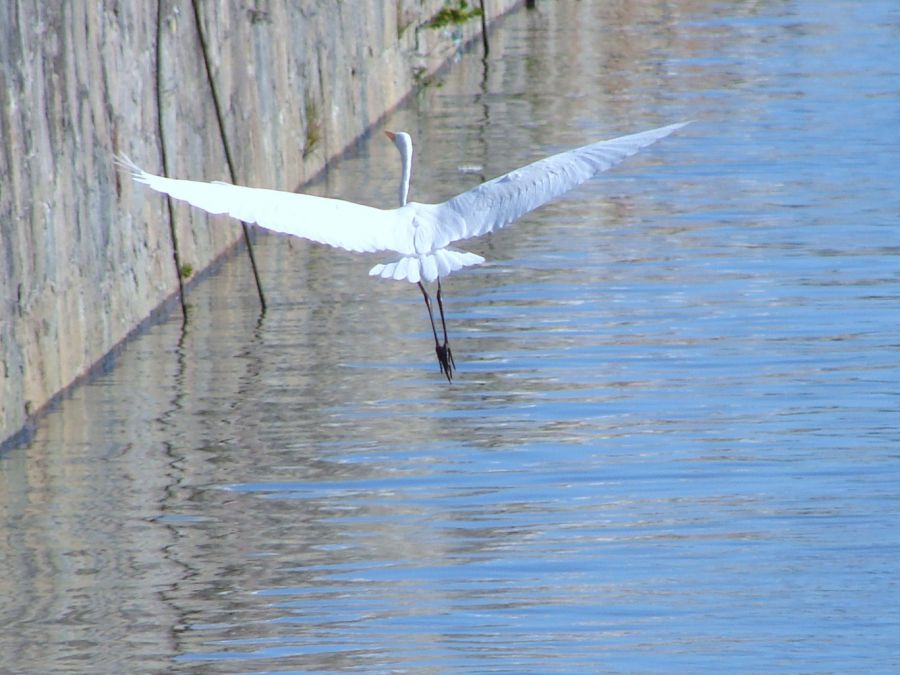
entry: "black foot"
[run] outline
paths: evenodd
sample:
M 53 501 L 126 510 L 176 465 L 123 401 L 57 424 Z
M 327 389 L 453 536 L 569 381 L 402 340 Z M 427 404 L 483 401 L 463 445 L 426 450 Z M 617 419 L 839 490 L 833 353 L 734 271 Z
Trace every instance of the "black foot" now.
M 449 382 L 452 382 L 453 371 L 456 367 L 449 345 L 446 343 L 442 345 L 436 344 L 436 354 L 440 366 L 441 372 L 445 375 Z

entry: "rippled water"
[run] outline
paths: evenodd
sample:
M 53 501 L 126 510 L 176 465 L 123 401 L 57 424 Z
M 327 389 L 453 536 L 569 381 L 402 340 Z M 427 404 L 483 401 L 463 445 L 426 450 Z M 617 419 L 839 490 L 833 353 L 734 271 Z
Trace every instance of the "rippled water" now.
M 433 201 L 559 148 L 690 118 L 695 124 L 557 203 L 470 247 L 491 262 L 450 278 L 444 288 L 459 379 L 449 386 L 437 371 L 427 319 L 416 288 L 366 278 L 371 261 L 276 237 L 259 237 L 259 254 L 271 308 L 261 318 L 245 258 L 237 257 L 190 291 L 190 321 L 174 316 L 128 344 L 107 370 L 45 418 L 30 444 L 0 456 L 2 661 L 13 672 L 205 671 L 522 672 L 850 672 L 897 671 L 900 461 L 900 195 L 896 187 L 900 154 L 900 8 L 893 2 L 613 2 L 539 3 L 541 11 L 515 14 L 494 34 L 490 61 L 469 54 L 386 126 L 411 130 L 419 144 L 412 199 Z M 356 158 L 337 165 L 317 191 L 387 206 L 395 199 L 395 150 L 376 134 Z

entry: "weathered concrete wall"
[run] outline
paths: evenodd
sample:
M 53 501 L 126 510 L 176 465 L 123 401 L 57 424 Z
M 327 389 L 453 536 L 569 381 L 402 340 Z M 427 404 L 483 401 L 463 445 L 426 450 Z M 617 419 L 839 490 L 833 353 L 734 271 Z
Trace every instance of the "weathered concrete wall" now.
M 179 289 L 173 239 L 181 262 L 200 271 L 240 240 L 238 223 L 209 227 L 206 217 L 180 205 L 174 206 L 139 188 L 113 166 L 112 156 L 123 151 L 149 170 L 187 178 L 217 179 L 288 189 L 301 185 L 412 91 L 421 74 L 436 71 L 463 43 L 480 35 L 480 20 L 438 31 L 425 25 L 444 5 L 443 0 L 301 0 L 297 2 L 172 0 L 151 2 L 11 0 L 0 4 L 0 369 L 0 442 L 18 432 L 52 397 L 85 373 Z M 489 0 L 483 3 L 490 20 L 513 8 L 521 0 Z

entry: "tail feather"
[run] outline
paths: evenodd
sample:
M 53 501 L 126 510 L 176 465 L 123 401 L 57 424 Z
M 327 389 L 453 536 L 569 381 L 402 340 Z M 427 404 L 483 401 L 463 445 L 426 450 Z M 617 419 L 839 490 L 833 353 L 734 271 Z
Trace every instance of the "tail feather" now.
M 423 280 L 429 282 L 433 281 L 439 277 L 445 277 L 451 273 L 467 266 L 483 263 L 485 258 L 472 253 L 440 249 L 431 253 L 418 256 L 406 256 L 395 262 L 375 265 L 369 272 L 369 276 L 378 276 L 389 279 L 406 280 L 412 283 L 416 283 Z

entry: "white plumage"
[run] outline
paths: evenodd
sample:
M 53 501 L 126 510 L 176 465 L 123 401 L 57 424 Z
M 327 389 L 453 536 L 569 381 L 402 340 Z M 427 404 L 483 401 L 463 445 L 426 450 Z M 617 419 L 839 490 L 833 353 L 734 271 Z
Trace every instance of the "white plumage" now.
M 438 204 L 410 202 L 394 209 L 381 209 L 341 200 L 267 189 L 167 178 L 148 173 L 122 155 L 118 160 L 131 171 L 134 179 L 174 198 L 185 201 L 212 214 L 228 214 L 238 219 L 274 231 L 357 252 L 391 251 L 402 255 L 398 261 L 373 266 L 369 274 L 417 283 L 421 280 L 430 282 L 467 266 L 484 262 L 481 256 L 446 249 L 453 243 L 485 234 L 508 224 L 687 124 L 681 123 L 588 145 L 551 156 L 505 174 Z M 404 203 L 409 184 L 412 150 L 408 135 L 401 132 L 393 135 L 403 161 L 404 178 L 401 184 L 401 199 Z
M 485 262 L 480 255 L 447 248 L 454 243 L 485 234 L 505 226 L 687 124 L 685 122 L 587 145 L 554 155 L 485 182 L 440 204 L 407 202 L 412 162 L 412 143 L 409 134 L 386 132 L 401 153 L 402 171 L 399 194 L 401 207 L 385 210 L 341 200 L 273 190 L 244 187 L 220 182 L 201 182 L 161 177 L 144 171 L 122 154 L 117 161 L 131 171 L 134 180 L 213 214 L 226 214 L 248 223 L 254 223 L 266 229 L 357 252 L 392 252 L 400 255 L 399 260 L 375 265 L 368 274 L 418 284 L 428 306 L 440 369 L 450 381 L 455 364 L 448 343 L 439 279 L 465 267 Z M 430 298 L 422 283 L 436 281 L 444 343 L 439 342 Z

